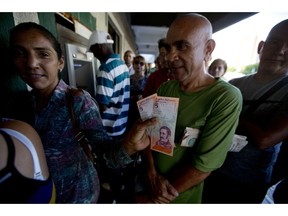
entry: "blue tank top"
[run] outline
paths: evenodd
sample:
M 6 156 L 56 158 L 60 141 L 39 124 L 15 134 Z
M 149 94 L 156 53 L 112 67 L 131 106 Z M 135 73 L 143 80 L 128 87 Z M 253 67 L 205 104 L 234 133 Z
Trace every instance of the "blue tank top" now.
M 46 180 L 38 180 L 30 178 L 25 177 L 18 171 L 14 165 L 15 157 L 15 147 L 13 141 L 9 135 L 5 131 L 0 130 L 0 134 L 4 137 L 8 148 L 8 153 L 7 166 L 0 171 L 0 203 L 51 203 L 55 202 L 55 188 L 51 176 Z

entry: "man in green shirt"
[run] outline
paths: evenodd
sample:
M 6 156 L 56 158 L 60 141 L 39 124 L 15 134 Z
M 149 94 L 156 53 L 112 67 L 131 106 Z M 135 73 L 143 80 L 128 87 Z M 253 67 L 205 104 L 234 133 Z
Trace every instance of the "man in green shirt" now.
M 151 192 L 147 202 L 162 203 L 201 203 L 202 192 L 205 178 L 214 170 L 221 166 L 231 145 L 233 136 L 238 122 L 238 118 L 242 107 L 242 97 L 240 92 L 237 88 L 222 80 L 213 77 L 207 72 L 205 67 L 211 58 L 211 55 L 215 47 L 215 43 L 212 37 L 212 27 L 207 18 L 197 14 L 187 14 L 176 19 L 171 25 L 167 34 L 167 58 L 175 79 L 161 85 L 156 93 L 160 96 L 173 97 L 179 98 L 179 104 L 175 135 L 175 142 L 176 146 L 172 157 L 153 151 L 149 161 L 148 174 Z M 188 147 L 180 146 L 186 127 L 198 129 L 200 132 L 193 147 Z

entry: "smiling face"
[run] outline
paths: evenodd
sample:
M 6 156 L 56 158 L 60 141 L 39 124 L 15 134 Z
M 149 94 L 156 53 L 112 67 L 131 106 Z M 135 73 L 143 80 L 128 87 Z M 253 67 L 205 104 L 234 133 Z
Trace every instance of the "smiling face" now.
M 175 79 L 184 84 L 196 79 L 201 75 L 202 75 L 205 69 L 205 61 L 210 60 L 210 56 L 214 48 L 214 41 L 210 40 L 212 33 L 212 28 L 208 21 L 204 18 L 196 15 L 190 16 L 184 16 L 177 19 L 173 22 L 168 31 L 166 39 L 167 45 L 167 57 L 169 65 L 175 77 Z
M 46 37 L 45 37 L 41 31 L 31 28 L 33 29 L 25 30 L 21 31 L 19 34 L 15 35 L 10 43 L 12 54 L 13 62 L 17 71 L 25 82 L 32 88 L 36 91 L 52 92 L 56 86 L 59 80 L 58 77 L 58 72 L 62 70 L 64 66 L 64 61 L 63 56 L 59 58 L 56 51 L 53 47 L 51 41 Z
M 285 20 L 272 29 L 269 34 L 265 42 L 261 41 L 258 47 L 258 51 L 260 59 L 259 68 L 258 72 L 263 73 L 274 75 L 280 75 L 284 74 L 288 72 L 288 20 Z

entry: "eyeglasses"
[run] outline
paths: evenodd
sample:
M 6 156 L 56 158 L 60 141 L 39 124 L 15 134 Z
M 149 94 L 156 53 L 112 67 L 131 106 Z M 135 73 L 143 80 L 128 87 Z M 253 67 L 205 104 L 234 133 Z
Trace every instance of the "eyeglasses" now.
M 134 61 L 133 63 L 137 65 L 140 64 L 142 66 L 146 65 L 145 64 L 144 62 Z

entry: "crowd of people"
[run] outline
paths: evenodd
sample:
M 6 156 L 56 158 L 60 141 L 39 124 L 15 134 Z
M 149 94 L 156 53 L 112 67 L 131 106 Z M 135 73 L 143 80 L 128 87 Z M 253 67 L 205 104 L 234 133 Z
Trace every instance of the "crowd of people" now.
M 87 47 L 101 63 L 97 75 L 97 88 L 95 98 L 84 90 L 78 91 L 73 97 L 73 110 L 80 130 L 89 143 L 90 150 L 98 156 L 96 165 L 88 158 L 75 133 L 71 115 L 68 106 L 68 93 L 71 88 L 61 77 L 65 61 L 60 45 L 54 35 L 41 25 L 31 22 L 20 23 L 10 30 L 9 45 L 13 67 L 24 81 L 32 89 L 29 93 L 29 113 L 23 113 L 27 122 L 1 117 L 0 128 L 0 203 L 7 203 L 255 203 L 262 203 L 270 187 L 274 185 L 274 203 L 287 203 L 287 171 L 279 172 L 286 165 L 278 159 L 287 155 L 288 121 L 287 112 L 288 98 L 288 20 L 284 20 L 273 27 L 264 41 L 260 41 L 258 48 L 260 62 L 257 73 L 228 81 L 221 78 L 227 70 L 227 63 L 222 59 L 217 59 L 210 64 L 216 43 L 212 37 L 213 30 L 210 21 L 205 17 L 194 12 L 177 17 L 172 23 L 165 38 L 158 39 L 159 53 L 156 70 L 149 75 L 148 64 L 143 56 L 134 54 L 130 49 L 126 51 L 122 59 L 113 49 L 113 39 L 107 32 L 95 30 L 91 35 Z M 151 139 L 146 131 L 158 122 L 157 117 L 141 121 L 136 102 L 155 93 L 159 96 L 179 98 L 175 136 L 172 146 L 169 139 L 171 134 L 169 127 L 162 127 L 159 133 L 159 147 L 173 149 L 173 156 L 149 149 Z M 186 128 L 199 131 L 193 146 L 189 147 L 180 145 Z M 229 151 L 235 134 L 245 136 L 248 142 L 244 148 L 237 152 Z

